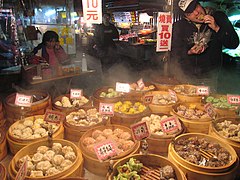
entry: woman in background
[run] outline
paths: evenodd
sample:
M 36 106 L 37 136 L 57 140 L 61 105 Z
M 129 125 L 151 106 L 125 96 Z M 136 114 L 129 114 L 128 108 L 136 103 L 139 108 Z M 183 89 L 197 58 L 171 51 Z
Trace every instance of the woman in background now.
M 57 33 L 53 31 L 46 31 L 43 35 L 42 42 L 38 46 L 34 48 L 33 53 L 34 55 L 42 57 L 44 61 L 48 63 L 51 67 L 55 67 L 59 65 L 60 64 L 65 63 L 69 61 L 68 55 L 65 53 L 64 49 L 60 46 L 59 41 L 59 37 Z M 35 63 L 37 62 L 33 62 L 31 63 Z M 37 63 L 39 63 L 38 61 Z

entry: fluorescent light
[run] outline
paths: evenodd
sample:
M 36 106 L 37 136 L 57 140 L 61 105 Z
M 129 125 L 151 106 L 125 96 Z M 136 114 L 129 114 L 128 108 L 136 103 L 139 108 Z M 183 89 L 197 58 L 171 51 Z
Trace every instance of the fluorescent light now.
M 227 18 L 232 22 L 235 21 L 240 20 L 240 14 L 236 15 L 234 15 Z
M 55 10 L 48 10 L 45 14 L 46 16 L 50 16 L 55 14 Z

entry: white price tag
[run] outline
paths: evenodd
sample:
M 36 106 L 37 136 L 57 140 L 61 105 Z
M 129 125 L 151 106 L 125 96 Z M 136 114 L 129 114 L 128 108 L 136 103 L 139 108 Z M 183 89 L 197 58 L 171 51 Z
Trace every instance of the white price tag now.
M 209 87 L 207 86 L 197 86 L 196 89 L 196 94 L 199 95 L 203 95 L 208 96 L 209 94 Z
M 100 161 L 102 161 L 110 158 L 116 155 L 117 153 L 115 144 L 111 141 L 107 140 L 108 141 L 105 141 L 101 143 L 94 146 L 94 149 L 97 156 Z
M 19 106 L 30 107 L 32 103 L 32 96 L 28 95 L 27 95 L 16 93 L 15 104 Z
M 227 99 L 229 104 L 236 104 L 237 105 L 238 104 L 239 106 L 240 102 L 240 95 L 235 95 L 227 94 Z
M 137 83 L 138 86 L 141 91 L 145 86 L 145 85 L 142 78 L 138 80 Z
M 134 139 L 137 140 L 141 140 L 150 136 L 150 132 L 146 122 L 141 122 L 131 125 L 131 127 Z
M 82 97 L 82 90 L 80 89 L 71 89 L 70 92 L 70 99 L 78 99 Z
M 216 113 L 214 109 L 212 104 L 211 103 L 207 103 L 207 105 L 206 103 L 204 107 L 205 109 L 205 110 L 212 119 L 215 119 L 217 114 Z
M 129 93 L 130 91 L 130 85 L 126 83 L 121 83 L 117 82 L 116 85 L 116 91 L 118 92 Z
M 44 121 L 49 122 L 47 123 L 51 123 L 60 124 L 65 118 L 65 114 L 58 111 L 54 111 L 54 110 L 47 109 L 44 117 Z
M 160 124 L 162 128 L 163 132 L 167 133 L 170 132 L 175 131 L 182 128 L 181 127 L 179 120 L 178 121 L 177 117 L 173 116 L 168 118 L 167 118 L 160 121 Z
M 15 180 L 24 180 L 27 174 L 27 160 L 25 160 L 17 173 Z
M 99 113 L 103 115 L 114 115 L 114 104 L 110 103 L 100 103 L 99 106 Z

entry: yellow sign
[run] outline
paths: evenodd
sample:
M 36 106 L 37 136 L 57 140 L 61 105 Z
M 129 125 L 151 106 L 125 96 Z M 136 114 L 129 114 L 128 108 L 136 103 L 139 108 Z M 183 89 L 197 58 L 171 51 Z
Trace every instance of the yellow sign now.
M 60 45 L 63 46 L 64 44 L 64 39 L 60 37 L 59 40 Z
M 66 40 L 66 44 L 70 44 L 73 45 L 73 38 L 71 37 L 67 37 Z

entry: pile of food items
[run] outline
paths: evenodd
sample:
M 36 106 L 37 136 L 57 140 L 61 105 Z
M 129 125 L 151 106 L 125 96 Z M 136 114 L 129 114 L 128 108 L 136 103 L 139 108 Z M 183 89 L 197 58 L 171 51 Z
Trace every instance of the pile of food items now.
M 146 108 L 147 107 L 140 102 L 136 102 L 134 103 L 130 101 L 122 101 L 124 102 L 119 101 L 118 102 L 114 104 L 114 111 L 117 112 L 127 114 L 137 114 L 143 112 Z
M 143 121 L 147 122 L 149 129 L 152 134 L 161 135 L 159 136 L 163 135 L 165 135 L 167 134 L 162 131 L 162 128 L 160 124 L 161 121 L 169 117 L 170 116 L 164 115 L 162 116 L 158 115 L 152 114 L 149 116 L 143 117 L 141 121 Z M 175 131 L 167 133 L 168 134 L 172 134 L 176 133 L 180 131 L 180 129 L 178 129 Z
M 109 140 L 114 141 L 117 147 L 117 154 L 119 154 L 128 150 L 133 147 L 135 143 L 134 142 L 130 133 L 123 130 L 119 128 L 117 128 L 113 130 L 109 128 L 107 128 L 103 130 L 97 130 L 93 131 L 91 135 L 89 137 L 85 137 L 82 142 L 83 144 L 89 151 L 94 152 L 94 148 L 95 144 L 102 142 L 106 140 Z
M 155 94 L 153 97 L 152 103 L 158 105 L 167 105 L 174 104 L 176 103 L 176 99 L 174 97 L 169 94 Z
M 174 87 L 173 90 L 177 93 L 183 95 L 187 95 L 192 96 L 196 95 L 197 90 L 196 87 L 192 86 L 191 86 L 178 85 Z
M 143 88 L 140 88 L 136 83 L 132 83 L 131 85 L 130 83 L 130 87 L 131 91 L 147 91 L 154 90 L 155 89 L 154 85 L 145 86 L 147 85 L 143 86 Z
M 192 104 L 188 105 L 190 106 L 183 105 L 179 105 L 176 109 L 176 113 L 179 115 L 188 119 L 202 119 L 207 118 L 209 119 L 210 117 L 206 111 L 202 110 L 197 108 L 196 105 Z
M 53 175 L 61 172 L 67 169 L 73 164 L 77 157 L 72 147 L 70 146 L 64 146 L 63 147 L 61 143 L 53 143 L 53 145 L 51 148 L 46 146 L 40 146 L 37 148 L 37 152 L 36 152 L 32 155 L 27 155 L 18 160 L 17 165 L 16 163 L 17 169 L 20 169 L 21 165 L 26 161 L 27 161 L 27 176 L 34 177 L 40 177 Z
M 78 99 L 71 99 L 65 96 L 64 95 L 61 99 L 61 101 L 56 101 L 55 104 L 57 106 L 68 108 L 77 107 L 77 108 L 82 106 L 87 103 L 88 103 L 89 100 L 86 97 L 82 96 Z
M 186 138 L 182 138 L 174 142 L 174 148 L 178 155 L 180 156 L 187 161 L 202 166 L 215 167 L 219 167 L 227 165 L 231 160 L 231 156 L 229 152 L 224 148 L 220 146 L 220 144 L 216 142 L 212 142 L 206 138 L 199 137 L 195 136 L 195 137 Z
M 117 167 L 118 175 L 116 176 L 114 176 L 114 180 L 138 180 L 143 179 L 143 180 L 147 179 L 156 180 L 173 180 L 177 179 L 175 173 L 174 168 L 173 170 L 172 166 L 167 165 L 163 167 L 157 167 L 151 168 L 153 167 L 148 167 L 144 166 L 141 162 L 134 158 L 130 158 L 129 161 L 124 164 L 124 165 Z
M 112 98 L 121 96 L 121 93 L 120 93 L 116 91 L 112 88 L 108 88 L 106 91 L 102 91 L 99 96 L 99 97 L 104 98 Z
M 208 96 L 205 101 L 207 102 L 205 103 L 210 103 L 214 106 L 212 107 L 219 108 L 224 108 L 228 109 L 236 107 L 237 106 L 234 106 L 228 103 L 227 98 L 223 97 L 219 97 L 219 98 L 211 96 Z
M 37 117 L 34 116 L 32 119 L 28 118 L 19 121 L 13 124 L 9 129 L 9 134 L 13 137 L 21 139 L 34 139 L 38 138 L 45 137 L 48 135 L 48 128 L 49 124 L 45 122 L 43 118 Z M 51 124 L 51 127 L 53 131 L 54 132 L 58 130 L 59 126 L 58 124 Z
M 226 138 L 228 138 L 232 140 L 240 142 L 240 123 L 234 123 L 230 120 L 225 120 L 225 121 L 217 123 L 216 125 L 216 129 L 220 135 L 221 135 Z
M 92 126 L 101 122 L 102 122 L 103 118 L 103 117 L 98 111 L 96 108 L 92 108 L 85 111 L 84 109 L 79 109 L 78 111 L 72 112 L 68 115 L 66 117 L 66 122 L 72 125 L 77 126 Z

